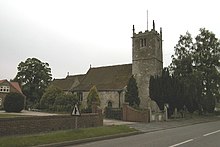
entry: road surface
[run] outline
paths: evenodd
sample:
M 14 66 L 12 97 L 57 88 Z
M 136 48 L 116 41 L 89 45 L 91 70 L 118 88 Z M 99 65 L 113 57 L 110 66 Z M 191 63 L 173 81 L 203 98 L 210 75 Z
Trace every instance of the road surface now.
M 94 142 L 78 145 L 74 145 L 74 147 L 220 147 L 220 121 L 215 121 L 217 122 L 211 122 L 199 124 L 188 126 L 175 128 L 153 132 L 136 135 L 132 136 L 113 139 Z

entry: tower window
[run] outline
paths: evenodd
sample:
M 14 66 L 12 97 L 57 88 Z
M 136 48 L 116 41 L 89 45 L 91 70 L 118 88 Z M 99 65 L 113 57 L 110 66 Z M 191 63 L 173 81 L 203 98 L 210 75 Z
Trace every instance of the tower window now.
M 146 41 L 146 37 L 144 40 L 144 46 L 147 46 Z
M 148 46 L 147 45 L 147 41 L 145 37 L 144 39 L 140 39 L 140 47 Z
M 140 47 L 143 47 L 144 46 L 144 42 L 143 39 L 140 39 Z

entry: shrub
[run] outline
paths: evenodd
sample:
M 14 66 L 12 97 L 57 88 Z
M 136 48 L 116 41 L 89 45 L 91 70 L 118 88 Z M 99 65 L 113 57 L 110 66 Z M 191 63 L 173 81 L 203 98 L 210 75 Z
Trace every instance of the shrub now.
M 23 110 L 24 106 L 25 99 L 24 96 L 19 93 L 17 93 L 11 92 L 13 93 L 8 93 L 10 94 L 6 95 L 3 105 L 6 112 L 21 112 Z
M 53 107 L 54 107 L 54 111 L 63 112 L 71 112 L 74 105 L 78 103 L 78 101 L 77 97 L 73 94 L 69 94 L 71 93 L 68 94 L 64 94 L 61 96 L 60 97 L 56 97 Z
M 47 110 L 54 105 L 54 103 L 57 97 L 61 97 L 63 95 L 63 91 L 60 89 L 52 85 L 48 87 L 40 100 L 40 107 L 41 109 L 45 109 Z
M 45 110 L 45 111 L 62 112 L 71 112 L 74 105 L 78 103 L 78 101 L 77 97 L 73 94 L 69 93 L 67 94 L 65 93 L 60 89 L 52 85 L 47 88 L 40 101 L 40 108 Z
M 92 103 L 94 103 L 94 102 L 98 104 L 100 107 L 100 102 L 101 104 L 100 100 L 96 86 L 93 86 L 90 90 L 88 95 L 87 98 L 87 106 L 90 110 L 92 107 Z

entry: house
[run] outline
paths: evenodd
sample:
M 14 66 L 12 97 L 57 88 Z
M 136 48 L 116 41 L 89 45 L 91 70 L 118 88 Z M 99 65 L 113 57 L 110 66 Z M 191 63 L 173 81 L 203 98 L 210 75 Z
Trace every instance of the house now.
M 4 108 L 3 107 L 3 103 L 5 98 L 8 93 L 13 92 L 19 93 L 23 95 L 24 97 L 24 95 L 18 83 L 16 82 L 10 82 L 7 80 L 0 80 L 0 109 Z

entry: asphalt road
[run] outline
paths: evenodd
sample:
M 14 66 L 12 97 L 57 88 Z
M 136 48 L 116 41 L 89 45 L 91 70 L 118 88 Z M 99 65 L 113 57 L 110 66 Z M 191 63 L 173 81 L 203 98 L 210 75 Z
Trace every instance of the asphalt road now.
M 94 142 L 78 145 L 74 145 L 74 147 L 128 147 L 179 147 L 177 146 L 184 147 L 220 147 L 220 121 L 215 121 L 217 122 L 211 122 L 193 125 L 163 130 L 152 132 L 136 135 L 127 137 L 123 137 L 114 139 L 100 141 Z

